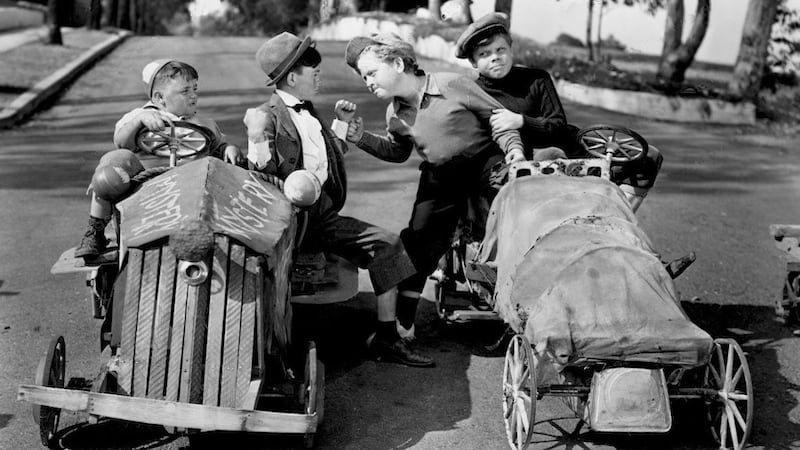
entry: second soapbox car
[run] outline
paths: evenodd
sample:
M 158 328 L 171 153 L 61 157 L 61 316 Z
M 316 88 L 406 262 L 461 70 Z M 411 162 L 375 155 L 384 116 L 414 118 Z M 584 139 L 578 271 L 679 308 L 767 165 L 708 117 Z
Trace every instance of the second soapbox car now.
M 278 187 L 256 174 L 209 156 L 207 131 L 190 123 L 174 122 L 163 132 L 140 132 L 137 136 L 140 159 L 170 158 L 172 168 L 149 168 L 132 179 L 139 188 L 117 204 L 116 245 L 90 262 L 73 258 L 69 249 L 54 267 L 53 273 L 87 271 L 96 318 L 102 319 L 101 346 L 110 348 L 110 357 L 98 377 L 91 380 L 66 378 L 66 343 L 62 336 L 55 337 L 39 367 L 35 384 L 19 386 L 18 398 L 34 404 L 34 417 L 40 428 L 43 446 L 55 446 L 61 410 L 85 412 L 94 417 L 165 426 L 166 430 L 201 438 L 198 431 L 233 431 L 298 435 L 310 447 L 323 417 L 324 370 L 313 343 L 292 343 L 290 302 L 321 303 L 351 299 L 357 292 L 357 269 L 338 261 L 319 263 L 319 256 L 298 256 L 298 212 Z M 303 294 L 292 296 L 293 269 L 299 269 L 296 284 Z M 310 262 L 303 269 L 297 259 Z
M 735 340 L 715 339 L 691 322 L 682 309 L 671 276 L 638 223 L 632 207 L 624 192 L 610 180 L 612 164 L 626 164 L 644 157 L 649 144 L 636 133 L 621 127 L 601 125 L 583 129 L 577 136 L 594 158 L 527 161 L 511 165 L 507 180 L 492 203 L 483 240 L 478 245 L 454 247 L 436 281 L 437 309 L 444 319 L 496 316 L 504 321 L 513 333 L 507 348 L 502 378 L 503 414 L 509 446 L 525 450 L 533 443 L 537 401 L 546 396 L 562 397 L 584 425 L 597 432 L 622 433 L 664 433 L 672 429 L 671 399 L 695 400 L 707 411 L 712 435 L 722 448 L 743 449 L 751 431 L 753 416 L 753 386 L 745 354 Z M 456 284 L 462 285 L 473 307 L 452 308 L 450 298 Z

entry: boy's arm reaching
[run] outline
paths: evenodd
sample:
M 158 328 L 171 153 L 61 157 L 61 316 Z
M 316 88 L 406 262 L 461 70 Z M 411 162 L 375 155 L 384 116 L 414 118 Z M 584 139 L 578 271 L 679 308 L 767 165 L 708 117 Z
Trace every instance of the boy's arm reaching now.
M 165 129 L 167 121 L 165 116 L 157 110 L 153 109 L 148 109 L 138 108 L 126 114 L 116 123 L 114 135 L 114 143 L 117 148 L 125 148 L 134 151 L 136 146 L 135 141 L 135 137 L 137 132 L 141 127 L 145 127 L 151 131 L 161 131 Z

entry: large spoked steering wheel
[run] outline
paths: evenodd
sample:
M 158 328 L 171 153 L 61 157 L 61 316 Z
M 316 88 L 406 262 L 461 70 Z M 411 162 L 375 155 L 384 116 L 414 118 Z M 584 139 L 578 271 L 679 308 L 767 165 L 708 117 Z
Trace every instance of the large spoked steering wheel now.
M 167 121 L 167 125 L 164 131 L 151 131 L 144 127 L 138 130 L 135 137 L 136 148 L 146 153 L 157 156 L 170 158 L 170 166 L 176 166 L 177 160 L 199 156 L 208 151 L 212 138 L 210 132 L 203 127 L 189 122 L 181 121 Z
M 580 130 L 577 136 L 578 140 L 591 155 L 601 158 L 609 158 L 611 162 L 632 162 L 641 159 L 647 154 L 649 146 L 646 140 L 637 133 L 625 127 L 601 124 L 588 127 Z

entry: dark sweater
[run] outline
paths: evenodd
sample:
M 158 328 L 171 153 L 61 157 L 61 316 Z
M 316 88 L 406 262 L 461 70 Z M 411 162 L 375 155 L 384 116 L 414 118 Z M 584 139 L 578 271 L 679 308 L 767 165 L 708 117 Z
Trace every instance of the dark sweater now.
M 528 158 L 532 148 L 539 148 L 554 146 L 561 148 L 569 154 L 581 150 L 574 141 L 576 127 L 569 126 L 556 89 L 548 72 L 544 70 L 522 66 L 514 66 L 505 78 L 493 79 L 479 76 L 477 83 L 508 110 L 522 114 L 524 118 L 524 123 L 520 133 Z

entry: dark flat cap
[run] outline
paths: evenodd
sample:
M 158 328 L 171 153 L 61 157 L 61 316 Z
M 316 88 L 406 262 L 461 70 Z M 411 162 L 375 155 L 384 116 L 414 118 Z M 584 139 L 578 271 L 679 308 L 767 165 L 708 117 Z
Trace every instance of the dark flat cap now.
M 363 36 L 357 36 L 350 40 L 347 45 L 345 51 L 345 55 L 346 63 L 353 69 L 357 70 L 357 64 L 358 58 L 364 49 L 369 46 L 380 43 L 371 37 Z
M 302 40 L 293 34 L 288 32 L 284 32 L 271 38 L 262 44 L 256 53 L 256 60 L 268 77 L 267 86 L 273 85 L 282 79 L 296 63 L 307 49 L 313 46 L 314 42 L 310 37 L 306 37 Z
M 456 42 L 457 49 L 456 54 L 457 58 L 465 59 L 470 57 L 474 44 L 484 37 L 490 32 L 500 30 L 509 34 L 507 16 L 501 13 L 494 12 L 485 15 L 479 18 L 469 25 L 465 31 L 461 34 Z

